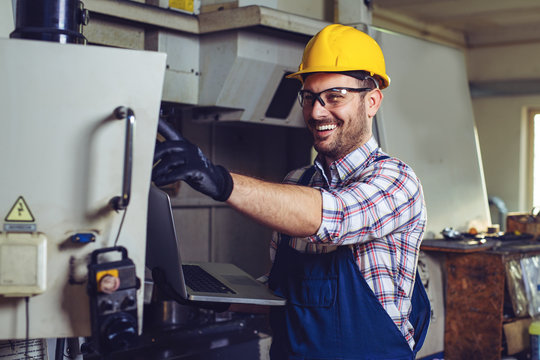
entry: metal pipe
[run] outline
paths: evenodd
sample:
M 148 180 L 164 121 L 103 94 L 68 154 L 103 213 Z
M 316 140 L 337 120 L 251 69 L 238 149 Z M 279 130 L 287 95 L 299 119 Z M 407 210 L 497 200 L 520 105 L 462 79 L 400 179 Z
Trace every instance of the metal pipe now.
M 498 220 L 501 227 L 501 230 L 505 231 L 506 225 L 505 227 L 506 218 L 508 211 L 505 203 L 500 197 L 494 196 L 489 196 L 488 199 L 489 205 L 492 205 L 496 207 L 498 211 Z

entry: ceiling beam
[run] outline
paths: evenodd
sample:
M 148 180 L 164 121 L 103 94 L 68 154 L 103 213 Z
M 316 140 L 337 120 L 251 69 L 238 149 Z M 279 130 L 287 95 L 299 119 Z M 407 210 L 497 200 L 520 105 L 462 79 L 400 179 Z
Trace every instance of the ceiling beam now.
M 374 7 L 372 18 L 372 25 L 385 29 L 439 43 L 458 48 L 466 48 L 466 40 L 464 34 L 460 31 L 449 29 L 442 26 L 425 23 L 404 15 L 378 7 Z

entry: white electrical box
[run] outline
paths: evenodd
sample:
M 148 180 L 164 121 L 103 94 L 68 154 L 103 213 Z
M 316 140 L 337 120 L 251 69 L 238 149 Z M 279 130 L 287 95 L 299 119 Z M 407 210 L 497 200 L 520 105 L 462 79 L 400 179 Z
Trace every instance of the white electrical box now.
M 21 297 L 36 295 L 42 293 L 46 290 L 46 274 L 47 260 L 46 253 L 47 239 L 44 234 L 36 233 L 0 233 L 0 295 L 6 296 Z

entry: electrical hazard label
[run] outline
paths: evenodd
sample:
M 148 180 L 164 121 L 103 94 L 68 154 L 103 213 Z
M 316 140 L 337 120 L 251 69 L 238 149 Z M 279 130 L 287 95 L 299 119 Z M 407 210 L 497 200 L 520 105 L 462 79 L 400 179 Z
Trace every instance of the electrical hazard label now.
M 34 222 L 34 218 L 27 204 L 22 196 L 19 197 L 7 215 L 4 221 L 11 222 Z

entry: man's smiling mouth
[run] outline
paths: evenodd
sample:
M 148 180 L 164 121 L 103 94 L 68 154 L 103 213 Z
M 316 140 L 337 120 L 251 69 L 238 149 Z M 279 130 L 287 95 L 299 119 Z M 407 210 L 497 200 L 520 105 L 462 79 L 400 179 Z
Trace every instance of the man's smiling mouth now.
M 332 130 L 338 127 L 337 126 L 336 124 L 328 124 L 326 125 L 320 125 L 315 127 L 317 131 L 327 131 Z

